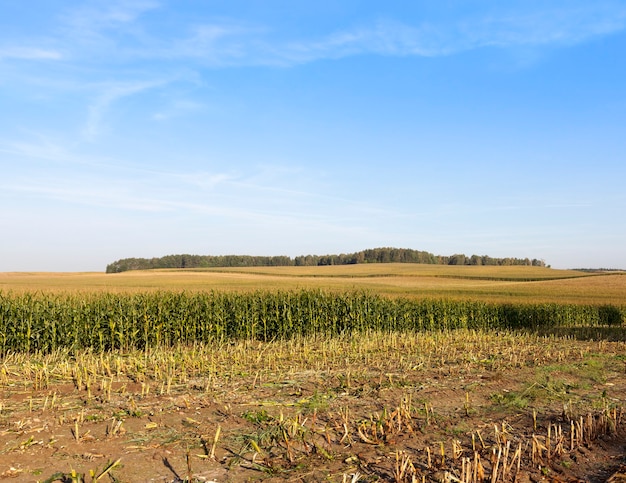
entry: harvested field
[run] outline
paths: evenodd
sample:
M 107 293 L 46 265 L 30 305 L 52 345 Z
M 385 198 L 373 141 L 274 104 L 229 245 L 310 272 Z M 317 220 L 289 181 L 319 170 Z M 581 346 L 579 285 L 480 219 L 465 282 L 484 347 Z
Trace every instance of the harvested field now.
M 88 291 L 129 292 L 162 290 L 229 291 L 321 289 L 344 292 L 348 290 L 365 290 L 382 295 L 418 298 L 445 298 L 508 302 L 608 303 L 623 305 L 626 292 L 626 276 L 625 272 L 591 273 L 569 270 L 558 270 L 539 267 L 512 267 L 454 266 L 407 264 L 372 264 L 366 265 L 307 267 L 279 267 L 229 268 L 194 270 L 169 270 L 133 271 L 116 274 L 91 273 L 0 273 L 0 291 Z
M 17 476 L 22 481 L 44 481 L 56 475 L 97 473 L 119 460 L 110 472 L 115 481 L 413 481 L 439 481 L 447 474 L 448 481 L 478 481 L 481 470 L 488 481 L 570 480 L 604 481 L 624 458 L 626 382 L 623 342 L 587 342 L 519 334 L 459 331 L 435 334 L 371 334 L 366 338 L 349 336 L 318 340 L 311 338 L 272 343 L 251 342 L 122 353 L 68 355 L 60 352 L 44 356 L 7 356 L 3 360 L 0 474 Z

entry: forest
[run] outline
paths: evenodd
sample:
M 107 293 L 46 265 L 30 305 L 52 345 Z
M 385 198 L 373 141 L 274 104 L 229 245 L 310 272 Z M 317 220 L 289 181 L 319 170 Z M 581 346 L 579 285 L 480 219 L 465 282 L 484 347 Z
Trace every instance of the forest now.
M 343 265 L 367 263 L 415 263 L 449 265 L 481 265 L 504 266 L 521 265 L 546 267 L 544 260 L 512 257 L 498 258 L 487 256 L 456 254 L 449 256 L 435 255 L 429 252 L 403 248 L 384 247 L 364 250 L 355 253 L 327 255 L 305 255 L 293 257 L 283 256 L 220 255 L 197 255 L 181 254 L 150 258 L 127 258 L 118 260 L 107 265 L 105 273 L 118 273 L 132 270 L 201 268 L 234 267 L 284 266 L 310 266 Z

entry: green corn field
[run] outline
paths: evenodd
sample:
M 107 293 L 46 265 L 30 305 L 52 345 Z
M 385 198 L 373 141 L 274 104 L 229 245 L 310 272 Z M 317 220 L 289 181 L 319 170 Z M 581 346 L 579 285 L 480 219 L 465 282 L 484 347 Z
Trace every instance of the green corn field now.
M 21 352 L 49 352 L 62 348 L 72 351 L 87 349 L 99 351 L 140 349 L 150 347 L 166 347 L 181 343 L 207 343 L 246 339 L 267 341 L 314 335 L 328 336 L 372 330 L 385 331 L 417 331 L 450 330 L 461 328 L 489 330 L 507 329 L 520 330 L 536 330 L 555 327 L 596 327 L 622 325 L 625 308 L 607 305 L 518 304 L 475 301 L 392 299 L 365 292 L 347 292 L 342 294 L 313 290 L 296 291 L 236 293 L 212 292 L 164 292 L 120 294 L 102 292 L 89 294 L 0 293 L 0 353 Z

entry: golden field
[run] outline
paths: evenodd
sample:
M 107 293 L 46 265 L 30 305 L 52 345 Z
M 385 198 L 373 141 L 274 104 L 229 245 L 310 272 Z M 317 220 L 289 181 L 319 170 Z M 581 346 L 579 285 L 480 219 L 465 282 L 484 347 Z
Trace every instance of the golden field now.
M 209 291 L 237 291 L 321 289 L 335 291 L 363 290 L 383 295 L 422 298 L 472 299 L 499 302 L 507 302 L 609 304 L 622 305 L 626 303 L 626 272 L 589 273 L 571 270 L 560 270 L 540 267 L 454 266 L 409 264 L 362 264 L 358 265 L 304 267 L 267 267 L 132 271 L 115 274 L 94 272 L 66 273 L 0 273 L 0 290 L 16 292 L 31 291 L 101 291 L 120 292 L 170 290 Z

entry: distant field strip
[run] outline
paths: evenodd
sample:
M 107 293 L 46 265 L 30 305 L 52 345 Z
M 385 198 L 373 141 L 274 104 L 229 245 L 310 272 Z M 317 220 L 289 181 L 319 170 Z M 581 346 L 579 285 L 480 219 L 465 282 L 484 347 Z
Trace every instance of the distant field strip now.
M 0 291 L 23 292 L 103 292 L 197 291 L 249 292 L 253 291 L 320 290 L 340 292 L 361 290 L 385 296 L 423 299 L 430 298 L 442 298 L 458 300 L 479 300 L 491 302 L 503 302 L 589 304 L 624 304 L 626 300 L 626 277 L 623 272 L 595 274 L 569 270 L 557 270 L 538 267 L 449 266 L 409 264 L 363 264 L 359 265 L 311 267 L 259 267 L 197 270 L 161 270 L 133 271 L 115 274 L 93 273 L 0 273 Z
M 329 277 L 352 278 L 383 277 L 442 277 L 470 279 L 524 281 L 574 278 L 592 276 L 597 274 L 571 270 L 554 270 L 541 267 L 511 266 L 462 266 L 394 263 L 382 264 L 361 264 L 334 266 L 295 267 L 251 267 L 192 269 L 190 271 L 206 272 L 239 273 L 258 275 L 287 276 L 296 277 Z
M 597 274 L 557 274 L 559 276 L 547 277 L 543 274 L 534 276 L 529 274 L 525 275 L 520 274 L 502 275 L 488 274 L 483 276 L 469 273 L 408 273 L 384 272 L 362 273 L 358 272 L 352 273 L 314 273 L 299 273 L 290 270 L 280 271 L 273 269 L 264 270 L 252 269 L 244 269 L 213 268 L 209 269 L 191 269 L 187 272 L 214 273 L 235 273 L 247 275 L 260 276 L 298 278 L 338 278 L 348 279 L 401 277 L 412 278 L 444 278 L 468 280 L 503 281 L 510 281 L 523 282 L 553 280 L 560 280 L 597 276 Z M 161 272 L 180 272 L 180 270 L 164 270 Z

